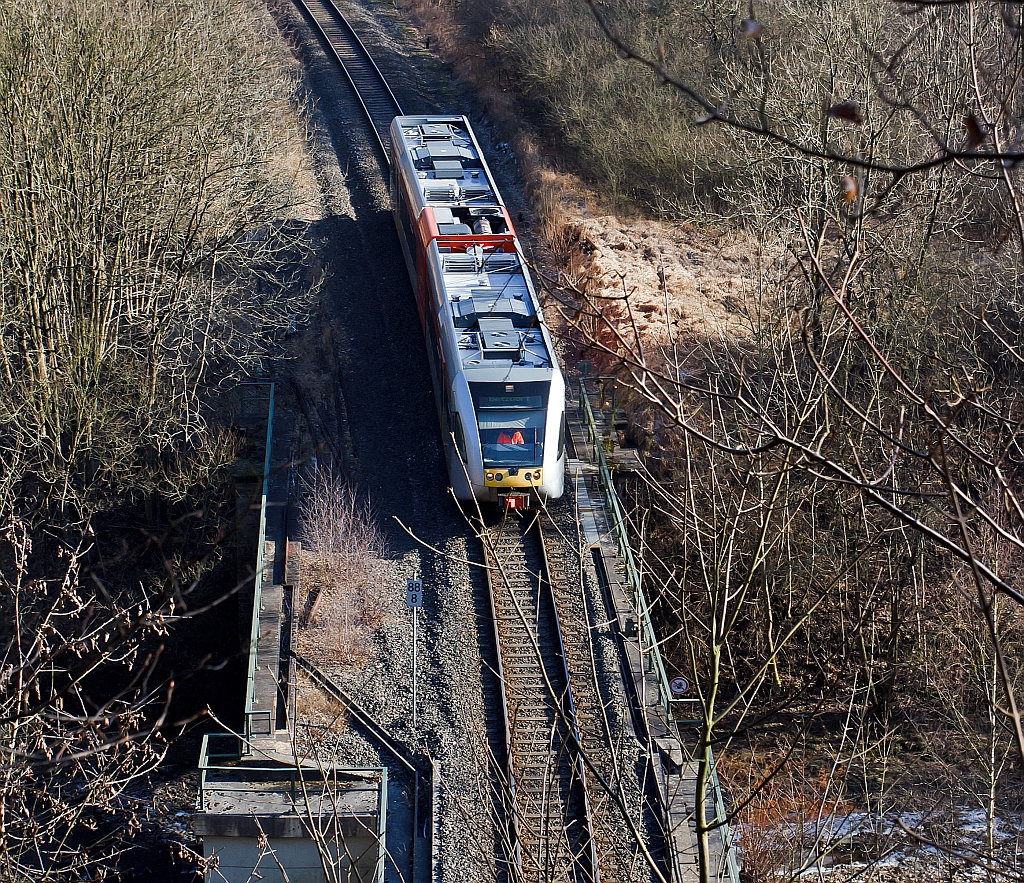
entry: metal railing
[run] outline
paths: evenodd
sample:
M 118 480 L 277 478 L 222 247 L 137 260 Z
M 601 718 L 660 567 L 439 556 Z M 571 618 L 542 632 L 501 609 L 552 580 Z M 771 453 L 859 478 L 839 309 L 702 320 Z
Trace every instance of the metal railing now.
M 297 786 L 300 779 L 300 771 L 298 766 L 272 765 L 253 765 L 248 763 L 242 768 L 238 763 L 244 756 L 251 756 L 251 752 L 245 749 L 245 740 L 234 734 L 220 733 L 204 734 L 201 747 L 199 767 L 199 794 L 197 806 L 199 812 L 205 812 L 208 787 L 208 776 L 209 772 L 238 773 L 243 771 L 247 774 L 264 773 L 274 774 L 277 781 L 282 785 L 286 785 L 288 792 L 294 799 L 298 793 Z M 221 742 L 231 745 L 227 750 L 211 751 L 214 742 Z M 229 783 L 217 782 L 218 790 L 226 790 Z M 219 763 L 214 761 L 228 761 Z
M 378 827 L 376 839 L 377 845 L 377 859 L 375 867 L 374 883 L 385 883 L 385 861 L 387 857 L 386 842 L 386 831 L 388 811 L 388 771 L 386 767 L 381 767 L 379 771 L 380 775 L 378 805 Z M 415 842 L 415 830 L 412 838 Z
M 375 835 L 377 846 L 373 883 L 384 883 L 386 852 L 385 843 L 388 803 L 388 772 L 386 767 L 360 767 L 308 766 L 296 759 L 294 763 L 255 764 L 250 761 L 241 762 L 252 754 L 245 749 L 245 740 L 236 734 L 212 733 L 203 735 L 199 766 L 199 791 L 197 811 L 201 813 L 207 811 L 207 794 L 209 790 L 227 792 L 236 791 L 241 795 L 251 795 L 253 776 L 259 783 L 261 792 L 287 793 L 298 814 L 309 811 L 303 799 L 303 782 L 323 782 L 337 788 L 339 775 L 356 779 L 371 780 L 376 778 L 377 783 L 358 790 L 369 790 L 373 786 L 378 793 L 377 828 Z M 222 775 L 211 785 L 207 777 L 210 773 Z M 337 815 L 339 805 L 335 792 L 331 802 Z M 345 784 L 344 789 L 349 791 L 355 786 L 350 782 Z
M 659 702 L 667 719 L 671 719 L 671 692 L 658 641 L 650 616 L 650 610 L 643 591 L 641 575 L 632 552 L 626 520 L 622 511 L 603 449 L 603 440 L 598 432 L 596 422 L 585 384 L 585 377 L 579 380 L 579 396 L 594 460 L 598 468 L 599 478 L 606 505 L 611 516 L 611 525 L 616 541 L 620 558 L 624 564 L 626 581 L 631 594 L 631 600 L 638 617 L 639 643 L 642 655 L 646 653 L 651 672 L 655 674 L 658 684 Z
M 723 852 L 725 859 L 725 871 L 729 880 L 735 883 L 739 883 L 739 870 L 722 789 L 717 773 L 717 769 L 712 751 L 709 745 L 708 754 L 710 765 L 711 791 L 714 799 L 715 811 L 715 817 L 711 824 L 719 824 L 722 838 Z
M 658 680 L 659 703 L 670 727 L 674 721 L 673 706 L 685 704 L 691 705 L 699 701 L 673 698 L 658 641 L 642 585 L 642 576 L 632 552 L 626 519 L 623 513 L 604 452 L 603 439 L 599 432 L 585 383 L 588 378 L 582 377 L 579 381 L 579 399 L 605 502 L 611 517 L 611 524 L 638 620 L 639 644 L 642 656 L 646 649 L 650 670 Z M 713 755 L 709 747 L 710 773 L 710 788 L 715 808 L 715 817 L 710 824 L 720 824 L 725 862 L 725 873 L 732 883 L 739 883 L 739 872 L 723 795 Z
M 272 381 L 269 385 L 269 396 L 263 476 L 260 504 L 260 511 L 252 615 L 249 646 L 245 708 L 244 712 L 245 730 L 245 745 L 249 746 L 254 735 L 271 735 L 272 721 L 267 721 L 268 710 L 253 711 L 260 615 L 261 611 L 264 562 L 264 551 L 266 535 L 266 512 L 271 460 L 275 386 Z M 254 727 L 255 718 L 259 718 L 260 727 Z

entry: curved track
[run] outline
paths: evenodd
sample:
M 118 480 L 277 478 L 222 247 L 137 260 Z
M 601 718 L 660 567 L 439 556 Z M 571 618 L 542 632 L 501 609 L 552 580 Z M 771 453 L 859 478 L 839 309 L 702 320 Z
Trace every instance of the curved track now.
M 372 127 L 386 164 L 390 164 L 390 125 L 393 118 L 404 114 L 401 107 L 381 72 L 349 22 L 332 0 L 296 0 L 297 4 L 304 10 L 344 72 Z
M 504 705 L 506 744 L 507 806 L 511 823 L 512 861 L 523 881 L 565 881 L 569 883 L 597 883 L 599 874 L 584 763 L 579 751 L 580 740 L 550 568 L 539 516 L 529 512 L 522 521 L 510 514 L 482 533 L 493 610 Z

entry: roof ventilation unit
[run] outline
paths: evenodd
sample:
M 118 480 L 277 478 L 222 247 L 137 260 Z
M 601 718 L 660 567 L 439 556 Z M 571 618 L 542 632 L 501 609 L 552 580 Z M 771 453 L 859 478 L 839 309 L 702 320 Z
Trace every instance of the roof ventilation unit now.
M 509 360 L 517 362 L 522 360 L 522 353 L 521 336 L 510 319 L 479 319 L 479 325 L 482 348 L 485 359 L 498 359 Z
M 442 183 L 436 183 L 428 181 L 424 181 L 423 188 L 424 196 L 427 202 L 452 202 L 458 200 L 460 192 L 459 184 L 453 180 Z
M 424 141 L 450 141 L 453 137 L 453 130 L 452 126 L 445 124 L 429 124 L 421 126 L 420 130 Z

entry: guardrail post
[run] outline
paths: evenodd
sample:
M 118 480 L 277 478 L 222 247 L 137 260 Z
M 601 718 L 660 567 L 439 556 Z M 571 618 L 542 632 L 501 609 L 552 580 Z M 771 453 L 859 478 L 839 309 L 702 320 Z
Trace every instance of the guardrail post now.
M 377 833 L 378 847 L 378 856 L 373 883 L 384 883 L 385 864 L 386 852 L 385 847 L 386 827 L 388 807 L 388 798 L 387 794 L 388 784 L 387 768 L 383 767 L 381 771 L 381 776 L 379 788 L 378 809 L 378 829 Z M 413 842 L 417 832 L 413 831 Z M 415 877 L 415 867 L 413 873 Z

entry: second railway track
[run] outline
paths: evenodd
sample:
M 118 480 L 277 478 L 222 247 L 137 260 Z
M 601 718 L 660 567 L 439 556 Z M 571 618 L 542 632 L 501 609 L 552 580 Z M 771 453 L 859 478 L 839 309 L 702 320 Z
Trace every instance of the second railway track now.
M 344 73 L 371 124 L 385 164 L 390 161 L 390 125 L 393 118 L 402 115 L 403 111 L 386 80 L 346 17 L 332 0 L 296 0 L 297 6 L 305 11 L 323 40 L 329 45 L 332 54 Z

